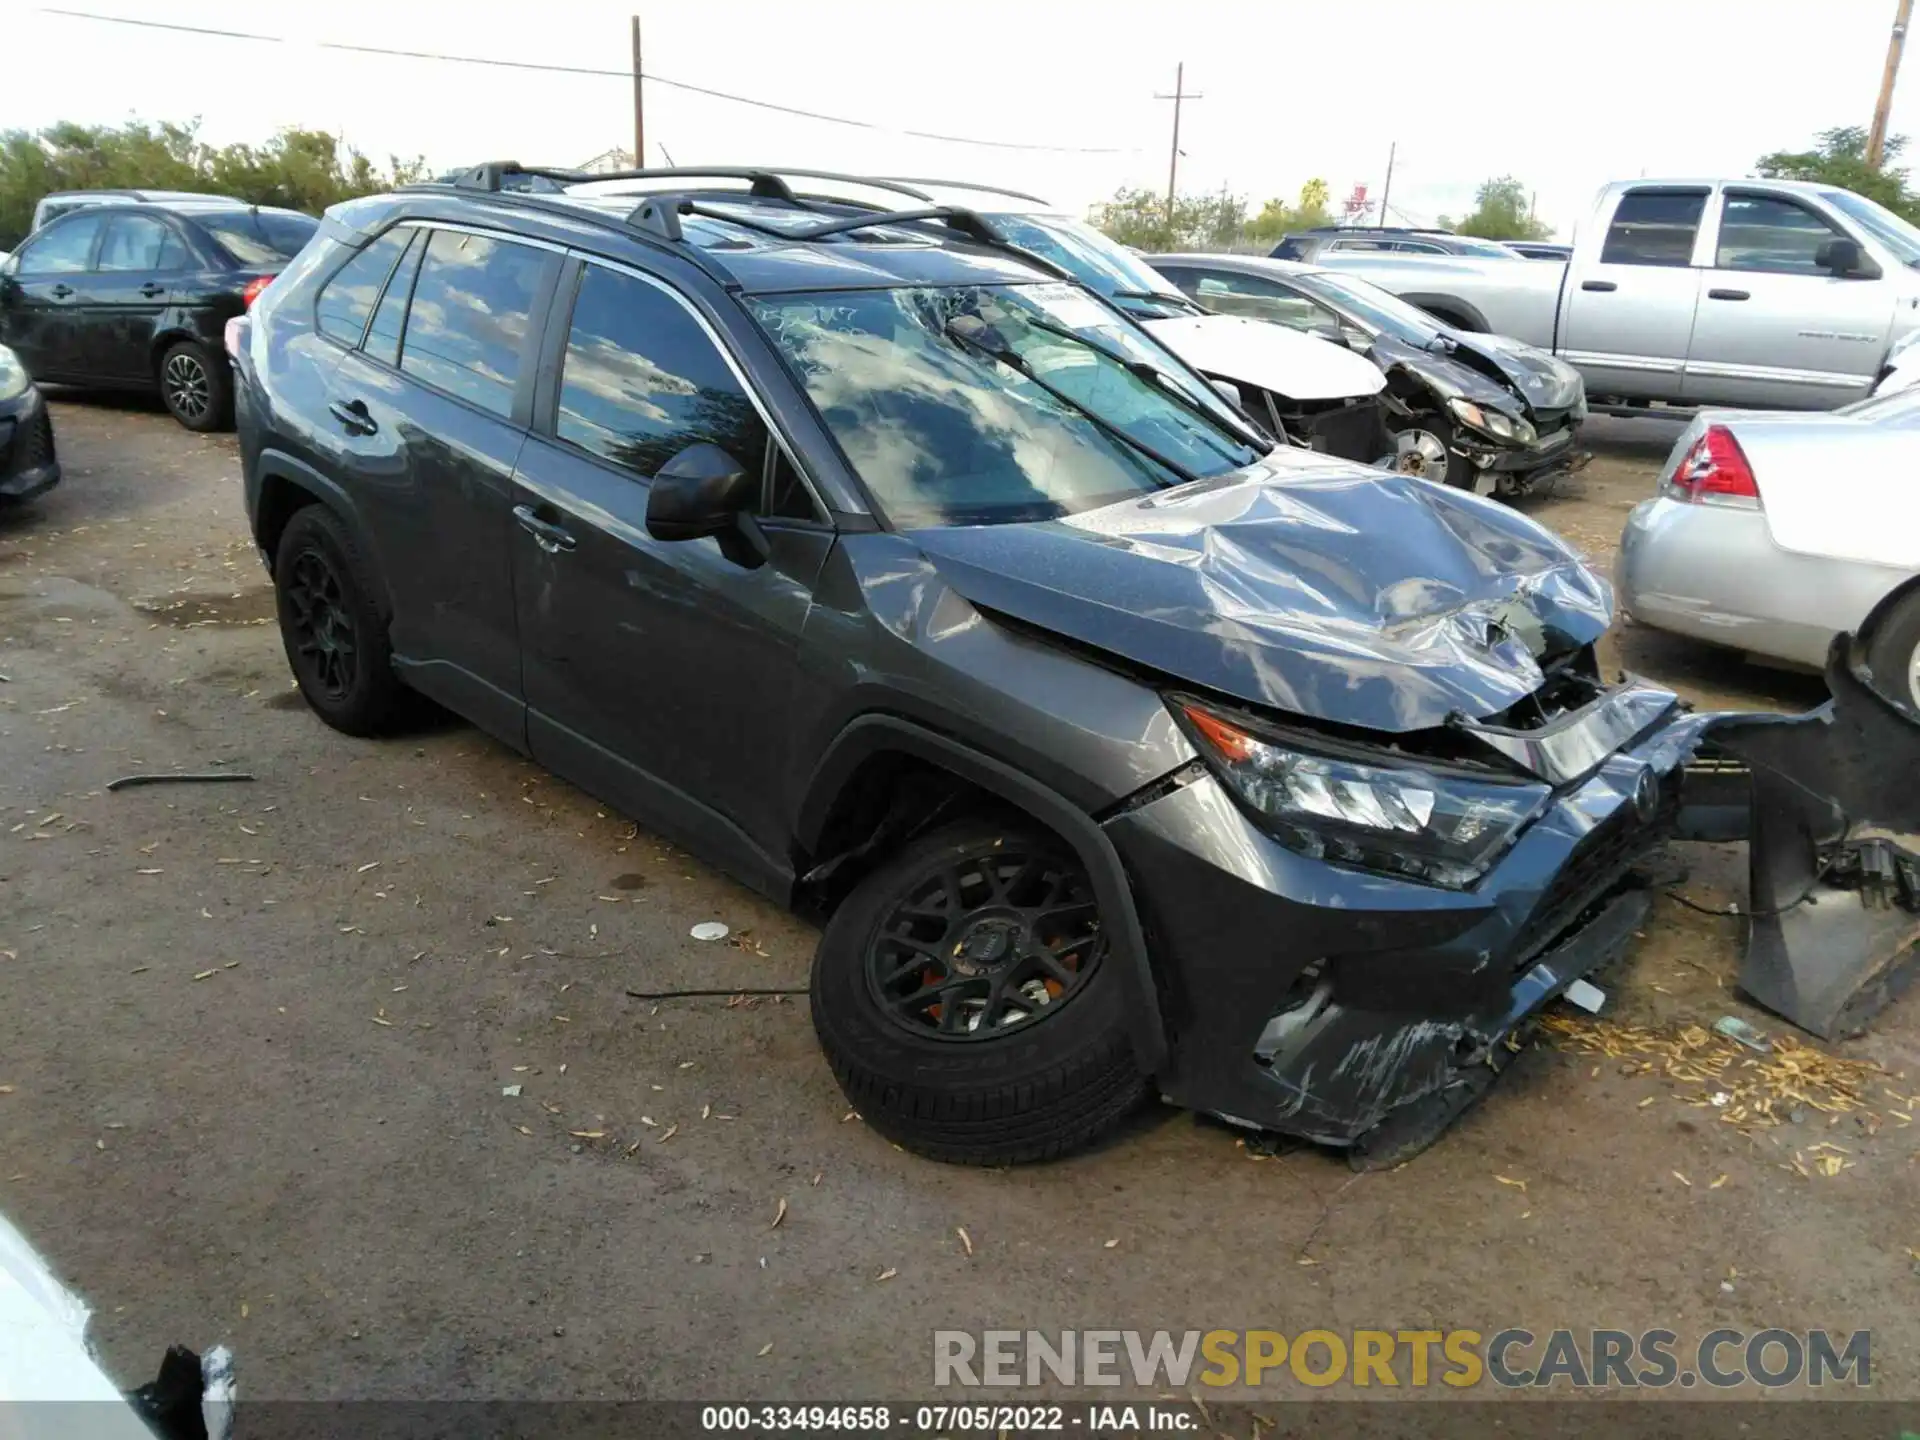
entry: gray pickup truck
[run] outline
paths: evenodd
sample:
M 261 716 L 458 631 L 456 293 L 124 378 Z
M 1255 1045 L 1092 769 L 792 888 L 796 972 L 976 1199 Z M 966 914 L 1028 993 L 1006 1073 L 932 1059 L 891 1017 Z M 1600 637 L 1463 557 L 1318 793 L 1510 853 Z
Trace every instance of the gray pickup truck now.
M 1870 394 L 1895 345 L 1920 326 L 1920 229 L 1860 195 L 1819 183 L 1761 180 L 1640 180 L 1607 185 L 1577 229 L 1567 263 L 1327 252 L 1318 263 L 1357 272 L 1459 328 L 1511 336 L 1557 355 L 1580 369 L 1595 409 L 1639 410 L 1650 405 L 1826 410 Z

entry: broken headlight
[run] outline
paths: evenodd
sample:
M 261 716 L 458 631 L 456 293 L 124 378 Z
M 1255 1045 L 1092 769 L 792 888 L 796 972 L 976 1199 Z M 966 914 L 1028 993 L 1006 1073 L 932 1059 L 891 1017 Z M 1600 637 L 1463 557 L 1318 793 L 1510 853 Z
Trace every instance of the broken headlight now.
M 1453 889 L 1467 889 L 1483 875 L 1546 804 L 1552 792 L 1543 784 L 1487 781 L 1410 764 L 1370 764 L 1296 748 L 1198 706 L 1176 701 L 1174 706 L 1219 776 L 1276 840 L 1307 856 Z
M 1534 428 L 1527 420 L 1507 416 L 1496 410 L 1486 409 L 1457 395 L 1446 403 L 1454 417 L 1471 428 L 1501 440 L 1523 444 L 1532 444 L 1537 438 Z

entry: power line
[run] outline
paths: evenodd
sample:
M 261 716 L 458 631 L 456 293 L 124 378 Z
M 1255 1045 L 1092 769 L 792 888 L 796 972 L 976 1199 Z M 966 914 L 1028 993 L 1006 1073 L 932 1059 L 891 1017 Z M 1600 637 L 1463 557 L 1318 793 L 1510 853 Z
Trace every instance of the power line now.
M 1077 147 L 993 140 L 887 126 L 875 122 L 797 108 L 677 80 L 646 71 L 644 80 L 669 88 L 788 115 L 877 132 L 946 143 L 1015 151 L 1094 155 L 1133 154 L 1122 147 Z M 344 52 L 534 72 L 633 79 L 633 70 L 573 66 L 316 40 L 317 48 Z M 288 43 L 285 37 L 41 6 L 36 8 L 43 14 L 140 28 L 268 43 Z

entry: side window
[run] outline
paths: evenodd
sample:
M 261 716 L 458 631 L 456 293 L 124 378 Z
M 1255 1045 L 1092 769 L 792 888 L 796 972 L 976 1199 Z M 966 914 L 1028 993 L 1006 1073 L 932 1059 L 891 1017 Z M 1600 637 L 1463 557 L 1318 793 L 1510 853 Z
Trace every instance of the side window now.
M 1795 202 L 1780 197 L 1732 193 L 1725 194 L 1715 259 L 1715 268 L 1827 276 L 1829 271 L 1813 262 L 1819 248 L 1842 233 L 1823 219 Z
M 99 215 L 80 213 L 36 233 L 18 254 L 13 272 L 18 275 L 81 273 L 86 270 L 93 242 L 101 227 L 102 219 Z
M 1370 252 L 1387 251 L 1393 249 L 1393 242 L 1371 239 L 1345 239 L 1335 241 L 1330 248 L 1341 251 L 1363 251 Z
M 762 464 L 768 439 L 766 426 L 713 341 L 679 302 L 652 283 L 591 263 L 583 270 L 562 370 L 555 427 L 560 438 L 647 478 L 683 447 L 703 441 L 718 445 L 748 467 Z
M 1643 191 L 1628 192 L 1618 203 L 1603 246 L 1600 262 L 1610 264 L 1684 267 L 1689 265 L 1706 198 L 1705 192 Z
M 121 214 L 108 217 L 96 267 L 100 271 L 129 272 L 168 272 L 187 268 L 188 253 L 183 242 L 171 226 L 152 216 Z
M 398 365 L 409 303 L 427 240 L 428 231 L 415 229 L 405 252 L 395 268 L 376 309 L 363 349 L 366 354 L 389 365 Z
M 391 270 L 416 231 L 402 227 L 388 230 L 347 262 L 321 287 L 316 304 L 316 326 L 322 334 L 350 347 L 361 340 L 368 317 Z
M 510 417 L 531 321 L 532 309 L 551 262 L 547 252 L 512 242 L 454 230 L 435 230 L 428 241 L 414 287 L 400 361 L 402 372 L 499 416 Z
M 1282 324 L 1303 331 L 1340 326 L 1337 314 L 1275 282 L 1233 272 L 1187 272 L 1189 279 L 1176 282 L 1202 305 L 1223 314 L 1238 315 Z
M 1392 247 L 1396 252 L 1439 255 L 1448 253 L 1442 246 L 1425 242 L 1399 241 L 1394 243 Z
M 781 444 L 769 436 L 771 474 L 767 505 L 764 510 L 768 516 L 804 520 L 817 520 L 821 518 L 809 490 Z

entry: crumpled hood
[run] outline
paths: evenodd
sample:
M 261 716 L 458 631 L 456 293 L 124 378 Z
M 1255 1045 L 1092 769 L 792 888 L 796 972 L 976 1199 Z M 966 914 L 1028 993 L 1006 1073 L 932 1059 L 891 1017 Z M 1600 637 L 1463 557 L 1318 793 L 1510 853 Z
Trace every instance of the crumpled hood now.
M 1448 336 L 1460 351 L 1471 351 L 1498 368 L 1520 391 L 1530 412 L 1536 409 L 1555 411 L 1569 409 L 1584 393 L 1584 381 L 1577 370 L 1549 353 L 1508 336 L 1449 330 Z
M 1454 711 L 1481 719 L 1506 709 L 1542 683 L 1536 653 L 1598 638 L 1610 621 L 1611 591 L 1549 531 L 1506 507 L 1453 489 L 1300 452 L 1282 451 L 1246 470 L 1052 521 L 914 531 L 910 536 L 954 590 L 980 606 L 1253 705 L 1377 731 L 1404 732 L 1438 726 Z
M 1239 316 L 1209 314 L 1140 321 L 1153 336 L 1205 376 L 1250 384 L 1297 402 L 1370 396 L 1385 388 L 1385 378 L 1377 365 L 1337 344 L 1275 324 Z

